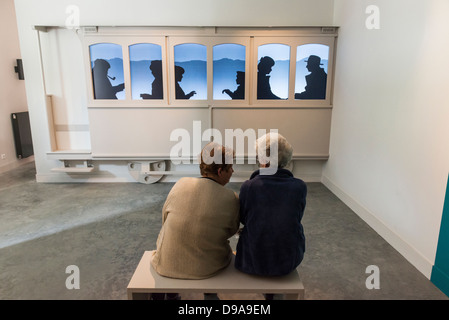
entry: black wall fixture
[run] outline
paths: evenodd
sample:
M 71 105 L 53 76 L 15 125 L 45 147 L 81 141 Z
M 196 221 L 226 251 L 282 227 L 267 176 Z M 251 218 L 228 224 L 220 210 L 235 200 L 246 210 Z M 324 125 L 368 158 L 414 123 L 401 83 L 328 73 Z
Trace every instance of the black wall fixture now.
M 15 145 L 17 158 L 20 159 L 26 158 L 34 154 L 29 116 L 29 112 L 19 112 L 17 113 L 12 113 L 11 116 L 13 131 Z
M 17 64 L 14 68 L 15 72 L 19 74 L 18 75 L 19 80 L 24 80 L 24 73 L 23 68 L 22 59 L 16 59 L 17 63 Z

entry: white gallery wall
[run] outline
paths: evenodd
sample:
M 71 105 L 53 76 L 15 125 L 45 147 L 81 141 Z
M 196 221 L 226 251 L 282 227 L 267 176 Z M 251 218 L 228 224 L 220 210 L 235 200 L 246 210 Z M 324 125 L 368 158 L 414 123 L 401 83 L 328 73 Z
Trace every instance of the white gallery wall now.
M 14 71 L 14 66 L 16 66 L 16 59 L 21 59 L 14 3 L 14 0 L 2 0 L 0 3 L 0 39 L 3 45 L 0 51 L 0 149 L 0 154 L 3 158 L 0 156 L 0 173 L 4 172 L 27 162 L 32 161 L 33 156 L 23 159 L 17 159 L 11 120 L 11 113 L 22 112 L 28 111 L 27 101 L 25 89 L 25 81 L 18 79 L 18 75 Z
M 447 97 L 449 66 L 449 2 L 445 0 L 415 1 L 406 0 L 384 1 L 336 0 L 335 5 L 335 24 L 340 26 L 337 50 L 333 118 L 331 130 L 330 157 L 323 170 L 323 182 L 424 274 L 429 278 L 435 257 L 449 167 L 449 101 Z M 371 7 L 366 14 L 367 7 L 373 4 L 377 5 L 379 16 L 379 29 L 370 29 L 365 25 L 372 26 L 373 19 Z

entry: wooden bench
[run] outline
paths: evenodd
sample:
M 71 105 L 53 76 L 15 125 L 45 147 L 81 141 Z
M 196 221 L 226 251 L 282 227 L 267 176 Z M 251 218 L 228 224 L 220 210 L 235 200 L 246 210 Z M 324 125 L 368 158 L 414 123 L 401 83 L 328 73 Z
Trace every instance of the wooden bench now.
M 245 274 L 234 268 L 234 256 L 229 266 L 217 275 L 210 278 L 199 280 L 189 280 L 168 278 L 161 276 L 152 268 L 150 262 L 154 251 L 145 251 L 128 285 L 127 289 L 128 299 L 133 300 L 149 299 L 152 293 L 238 293 L 264 293 L 283 294 L 286 300 L 304 300 L 304 287 L 296 270 L 288 275 L 279 277 L 264 277 Z

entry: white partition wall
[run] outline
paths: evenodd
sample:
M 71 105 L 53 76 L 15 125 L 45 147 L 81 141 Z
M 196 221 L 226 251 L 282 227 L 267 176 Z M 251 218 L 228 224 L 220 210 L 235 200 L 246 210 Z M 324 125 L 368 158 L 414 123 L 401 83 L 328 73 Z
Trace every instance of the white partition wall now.
M 367 2 L 342 0 L 335 2 L 335 22 L 340 25 L 335 84 L 330 149 L 330 157 L 323 172 L 323 182 L 425 275 L 429 278 L 434 261 L 449 168 L 448 127 L 449 109 L 446 90 L 443 85 L 447 83 L 449 46 L 447 13 L 449 9 L 448 1 L 408 1 L 404 0 Z M 378 13 L 378 28 L 371 28 L 373 15 Z

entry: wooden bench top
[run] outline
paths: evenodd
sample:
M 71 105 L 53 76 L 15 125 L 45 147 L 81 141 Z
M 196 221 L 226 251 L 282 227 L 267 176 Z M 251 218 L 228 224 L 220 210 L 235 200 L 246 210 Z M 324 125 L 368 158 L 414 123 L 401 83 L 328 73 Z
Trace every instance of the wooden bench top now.
M 299 294 L 302 298 L 304 291 L 304 287 L 297 271 L 295 271 L 286 276 L 270 277 L 255 276 L 243 273 L 234 268 L 234 256 L 229 266 L 217 275 L 210 278 L 198 280 L 189 280 L 168 278 L 160 275 L 152 268 L 150 262 L 154 251 L 145 251 L 145 252 L 132 277 L 127 288 L 128 298 L 132 299 L 132 293 L 168 293 L 175 292 L 179 293 L 183 292 L 236 293 L 260 293 Z

